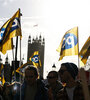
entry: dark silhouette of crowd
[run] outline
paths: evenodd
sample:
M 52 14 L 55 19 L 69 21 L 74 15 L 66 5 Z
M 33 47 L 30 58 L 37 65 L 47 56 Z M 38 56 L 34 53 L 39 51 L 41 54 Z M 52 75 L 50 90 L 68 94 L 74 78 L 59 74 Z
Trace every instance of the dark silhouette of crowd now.
M 83 91 L 82 80 L 77 79 L 78 74 L 79 70 L 76 64 L 67 62 L 66 63 L 62 63 L 60 67 L 59 71 L 51 70 L 47 75 L 46 79 L 41 79 L 39 78 L 39 74 L 37 68 L 36 68 L 32 65 L 28 65 L 25 69 L 25 74 L 24 81 L 22 83 L 18 82 L 14 82 L 11 84 L 7 82 L 2 86 L 1 84 L 0 87 L 0 100 L 85 100 L 85 95 Z M 88 83 L 89 94 L 90 94 L 90 90 L 89 85 Z

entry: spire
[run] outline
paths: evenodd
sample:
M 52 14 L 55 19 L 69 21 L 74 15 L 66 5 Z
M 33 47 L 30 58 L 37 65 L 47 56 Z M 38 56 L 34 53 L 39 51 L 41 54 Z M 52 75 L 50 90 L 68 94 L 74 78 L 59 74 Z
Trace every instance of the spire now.
M 41 38 L 42 38 L 40 34 L 39 39 L 39 43 L 41 43 Z
M 24 60 L 24 53 L 23 56 L 22 60 Z
M 56 68 L 55 63 L 54 63 L 52 67 L 52 68 Z
M 41 40 L 41 34 L 39 37 L 39 40 Z
M 43 38 L 43 41 L 42 43 L 44 46 L 45 42 L 45 38 Z
M 23 65 L 23 61 L 26 59 L 24 59 L 24 55 L 23 53 L 23 57 L 21 61 L 21 65 Z
M 33 44 L 35 41 L 34 37 L 32 40 Z
M 31 36 L 29 34 L 28 43 L 31 43 Z
M 38 42 L 38 37 L 36 35 L 36 42 Z
M 8 63 L 8 55 L 7 55 L 5 63 Z
M 52 67 L 52 71 L 53 69 L 55 72 L 56 68 L 55 62 Z

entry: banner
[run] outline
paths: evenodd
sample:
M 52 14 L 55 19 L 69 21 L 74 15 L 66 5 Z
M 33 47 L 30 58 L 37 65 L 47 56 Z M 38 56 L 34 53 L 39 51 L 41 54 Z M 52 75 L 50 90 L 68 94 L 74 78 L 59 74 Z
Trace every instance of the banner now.
M 59 60 L 62 60 L 64 56 L 67 56 L 78 55 L 78 27 L 74 27 L 76 28 L 71 29 L 65 33 L 65 34 L 62 39 L 60 44 L 57 50 L 60 54 L 60 56 Z
M 12 38 L 16 36 L 18 36 L 22 37 L 21 31 L 20 18 L 20 9 L 14 14 L 15 15 L 11 18 L 1 27 L 0 32 L 0 51 L 4 54 L 6 54 L 7 49 L 8 50 L 13 49 L 13 43 Z

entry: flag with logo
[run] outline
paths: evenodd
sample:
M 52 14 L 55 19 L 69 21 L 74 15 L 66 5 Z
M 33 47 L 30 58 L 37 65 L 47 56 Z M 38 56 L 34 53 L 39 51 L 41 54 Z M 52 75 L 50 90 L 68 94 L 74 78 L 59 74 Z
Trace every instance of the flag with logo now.
M 81 61 L 80 62 L 80 66 L 84 66 L 86 64 L 87 60 L 90 55 L 90 35 L 89 37 L 83 46 L 80 52 L 79 51 L 79 56 Z
M 60 44 L 57 50 L 60 54 L 60 56 L 59 60 L 62 60 L 64 56 L 67 56 L 78 55 L 78 27 L 75 27 L 66 32 L 62 39 Z
M 4 55 L 8 49 L 9 50 L 13 48 L 13 43 L 12 38 L 16 36 L 18 36 L 22 37 L 21 31 L 20 18 L 20 14 L 21 16 L 20 12 L 20 8 L 13 16 L 12 18 L 11 18 L 1 27 L 0 32 L 0 50 Z
M 35 51 L 31 57 L 29 58 L 30 62 L 31 60 L 32 62 L 35 67 L 39 67 L 40 66 L 41 68 L 41 62 L 40 58 L 39 51 Z

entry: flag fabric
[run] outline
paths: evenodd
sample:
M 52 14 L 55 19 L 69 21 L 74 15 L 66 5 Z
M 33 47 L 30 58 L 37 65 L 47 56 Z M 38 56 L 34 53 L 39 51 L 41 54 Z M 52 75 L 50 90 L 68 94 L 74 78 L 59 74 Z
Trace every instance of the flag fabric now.
M 66 32 L 62 39 L 60 44 L 57 50 L 60 54 L 60 56 L 59 60 L 62 60 L 64 56 L 67 56 L 78 55 L 78 27 L 75 27 Z
M 40 66 L 41 68 L 41 63 L 40 56 L 38 51 L 35 51 L 31 57 L 29 58 L 30 62 L 31 60 L 32 62 L 35 67 L 39 67 Z
M 1 27 L 0 32 L 0 50 L 4 55 L 8 49 L 9 50 L 13 48 L 13 47 L 12 43 L 13 45 L 12 39 L 13 37 L 18 36 L 22 37 L 21 31 L 20 18 L 20 8 L 13 16 L 12 18 L 11 18 Z
M 89 56 L 90 56 L 90 35 L 89 37 L 83 46 L 80 52 L 79 51 L 79 55 L 81 62 L 80 60 L 81 65 L 79 66 L 81 66 L 85 65 Z M 84 65 L 82 65 L 82 64 L 83 64 Z
M 2 83 L 3 86 L 5 82 L 5 80 L 4 75 L 1 79 Z
M 5 82 L 4 73 L 4 68 L 3 64 L 1 64 L 0 71 L 0 76 L 2 84 L 3 86 Z
M 33 65 L 32 62 L 31 63 L 30 61 L 22 65 L 16 69 L 16 72 L 22 75 L 23 75 L 25 67 L 29 65 Z

